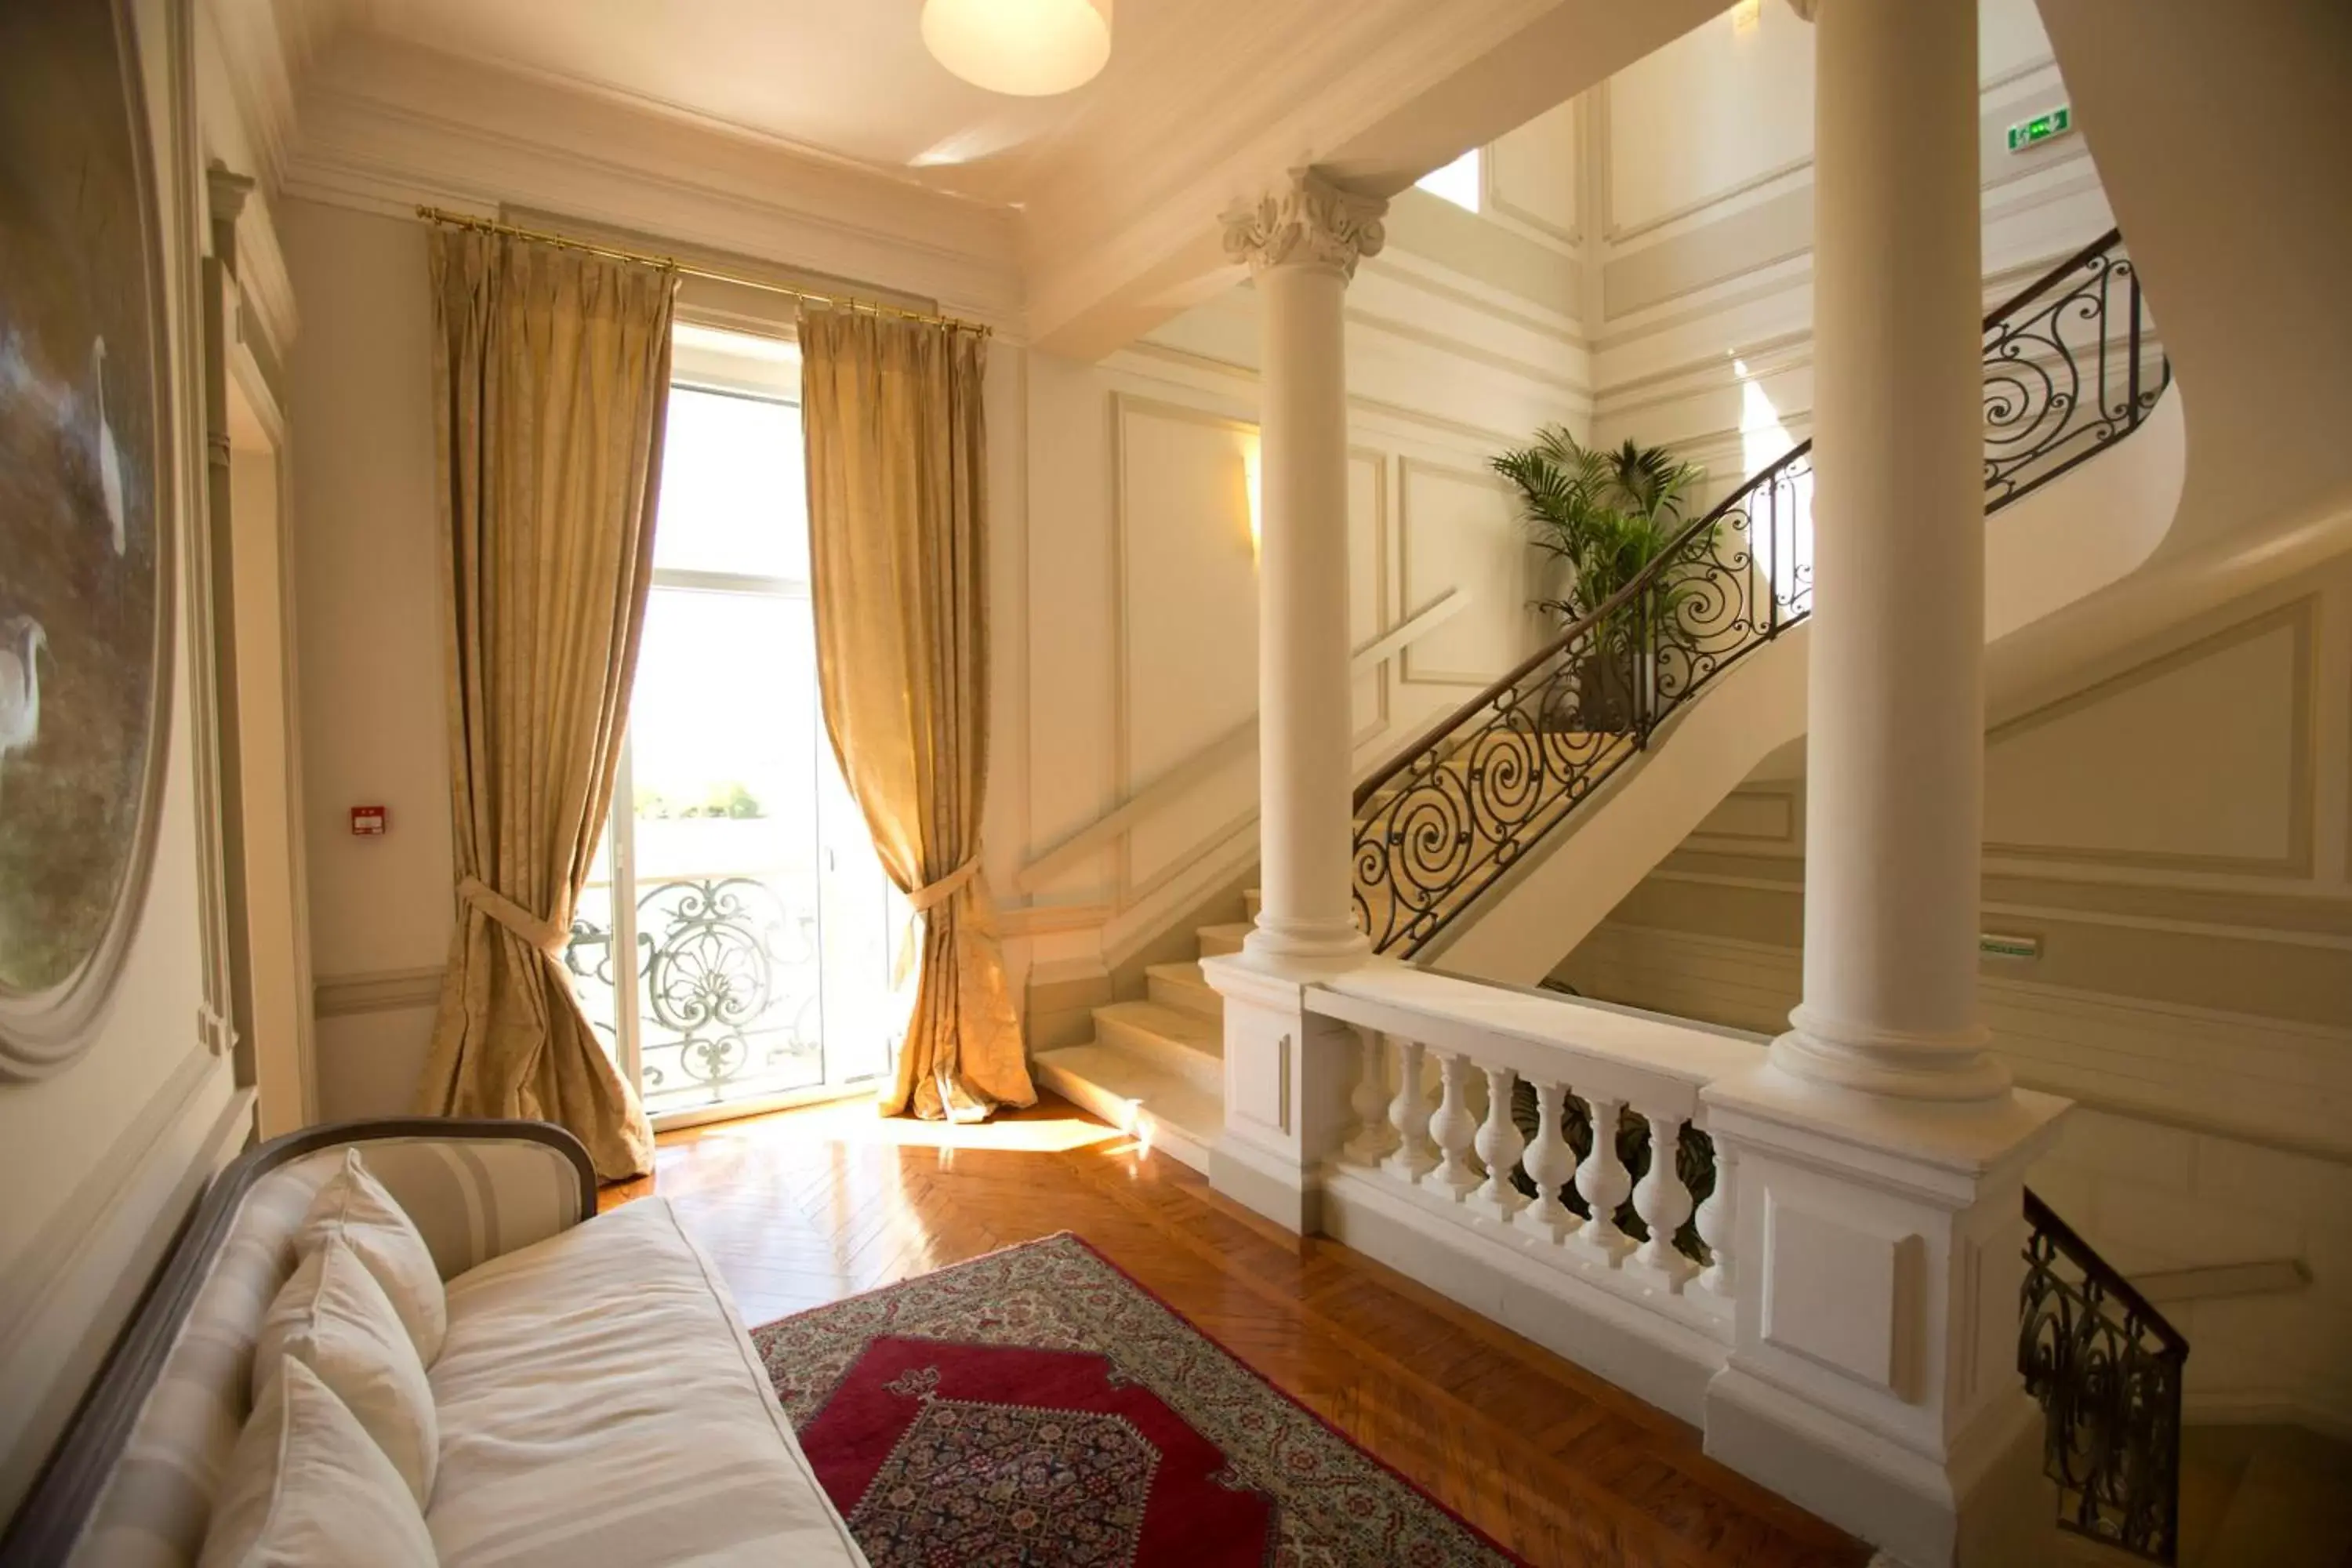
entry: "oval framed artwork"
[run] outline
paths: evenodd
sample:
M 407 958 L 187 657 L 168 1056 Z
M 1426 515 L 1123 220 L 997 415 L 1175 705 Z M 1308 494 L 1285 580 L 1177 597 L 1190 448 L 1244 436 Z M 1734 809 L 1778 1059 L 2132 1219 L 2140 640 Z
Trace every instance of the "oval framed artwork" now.
M 173 661 L 171 404 L 164 358 L 164 283 L 153 160 L 138 56 L 125 2 L 65 5 L 0 0 L 0 1077 L 37 1078 L 74 1059 L 93 1037 L 143 907 L 167 747 Z

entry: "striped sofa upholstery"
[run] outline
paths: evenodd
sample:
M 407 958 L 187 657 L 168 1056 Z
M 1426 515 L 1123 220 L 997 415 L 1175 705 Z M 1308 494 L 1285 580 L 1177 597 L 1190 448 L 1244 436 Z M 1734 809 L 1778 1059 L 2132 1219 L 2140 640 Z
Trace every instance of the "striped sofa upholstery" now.
M 417 1224 L 445 1279 L 554 1236 L 592 1215 L 593 1183 L 583 1187 L 583 1163 L 556 1142 L 476 1127 L 462 1137 L 405 1133 L 322 1140 L 307 1133 L 316 1146 L 267 1170 L 236 1194 L 223 1238 L 203 1261 L 191 1300 L 77 1542 L 70 1562 L 97 1568 L 184 1568 L 197 1561 L 216 1488 L 249 1408 L 251 1367 L 257 1331 L 268 1306 L 294 1267 L 292 1239 L 316 1193 L 341 1167 L 344 1149 L 357 1142 L 371 1169 Z

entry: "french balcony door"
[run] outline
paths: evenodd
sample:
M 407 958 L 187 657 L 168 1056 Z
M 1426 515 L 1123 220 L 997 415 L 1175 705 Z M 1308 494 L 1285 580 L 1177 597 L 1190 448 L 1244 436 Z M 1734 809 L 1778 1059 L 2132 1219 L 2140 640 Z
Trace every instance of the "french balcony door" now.
M 748 1113 L 858 1088 L 889 1072 L 905 1007 L 891 981 L 908 910 L 881 868 L 824 732 L 815 669 L 797 359 L 788 344 L 681 325 L 677 333 L 655 543 L 655 567 L 623 755 L 596 876 L 582 898 L 565 962 L 592 1023 L 659 1125 Z

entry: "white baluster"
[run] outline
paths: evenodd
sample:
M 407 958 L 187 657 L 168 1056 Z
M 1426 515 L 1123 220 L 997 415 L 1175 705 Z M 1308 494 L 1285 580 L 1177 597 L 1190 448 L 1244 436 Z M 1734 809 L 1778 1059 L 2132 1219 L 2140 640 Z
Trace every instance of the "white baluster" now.
M 1517 1214 L 1514 1224 L 1549 1240 L 1559 1240 L 1580 1226 L 1577 1216 L 1559 1201 L 1558 1194 L 1576 1169 L 1572 1151 L 1561 1132 L 1561 1104 L 1565 1085 L 1538 1081 L 1533 1084 L 1538 1109 L 1538 1128 L 1525 1154 L 1522 1165 L 1538 1190 L 1534 1198 Z
M 1736 1153 L 1719 1143 L 1716 1149 L 1715 1186 L 1696 1213 L 1696 1228 L 1711 1255 L 1711 1262 L 1698 1274 L 1697 1289 L 1717 1300 L 1721 1310 L 1728 1310 L 1736 1283 L 1736 1260 L 1732 1250 L 1736 1205 Z
M 1648 1169 L 1633 1192 L 1633 1205 L 1651 1233 L 1627 1264 L 1669 1289 L 1678 1293 L 1697 1267 L 1674 1245 L 1676 1232 L 1692 1213 L 1693 1197 L 1679 1173 L 1677 1157 L 1683 1118 L 1650 1115 L 1651 1155 Z
M 1346 1155 L 1360 1163 L 1374 1164 L 1395 1145 L 1395 1134 L 1388 1121 L 1389 1090 L 1386 1079 L 1386 1054 L 1384 1038 L 1376 1029 L 1358 1028 L 1362 1048 L 1360 1079 L 1351 1094 L 1350 1102 L 1359 1127 L 1345 1147 Z
M 1397 1039 L 1398 1087 L 1389 1108 L 1389 1120 L 1398 1137 L 1397 1148 L 1381 1162 L 1382 1170 L 1412 1184 L 1437 1163 L 1426 1134 L 1432 1117 L 1423 1080 L 1423 1045 L 1418 1041 Z
M 1498 1220 L 1508 1223 L 1528 1202 L 1511 1182 L 1511 1173 L 1527 1144 L 1511 1115 L 1517 1075 L 1508 1068 L 1486 1068 L 1488 1100 L 1486 1116 L 1477 1133 L 1475 1148 L 1486 1169 L 1486 1180 L 1470 1198 L 1474 1205 Z
M 1576 1187 L 1590 1206 L 1590 1216 L 1575 1234 L 1575 1245 L 1613 1264 L 1634 1244 L 1614 1223 L 1614 1212 L 1630 1193 L 1630 1175 L 1616 1153 L 1615 1143 L 1622 1101 L 1591 1097 L 1592 1147 L 1576 1172 Z
M 1467 1103 L 1467 1087 L 1473 1065 L 1465 1055 L 1441 1053 L 1439 1058 L 1442 1084 L 1441 1104 L 1429 1127 L 1442 1157 L 1435 1168 L 1423 1178 L 1423 1184 L 1441 1190 L 1458 1201 L 1481 1184 L 1482 1176 L 1468 1158 L 1479 1126 Z

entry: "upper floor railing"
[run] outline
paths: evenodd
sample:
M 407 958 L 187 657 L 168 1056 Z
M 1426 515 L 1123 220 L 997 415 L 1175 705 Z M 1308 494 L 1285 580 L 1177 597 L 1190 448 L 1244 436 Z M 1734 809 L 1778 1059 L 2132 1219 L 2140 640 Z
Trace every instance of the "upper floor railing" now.
M 1408 746 L 1355 792 L 1355 916 L 1378 951 L 1409 956 L 1444 929 L 1719 674 L 1809 615 L 1812 605 L 1812 443 L 1806 441 L 1761 470 L 1685 530 L 1633 582 Z M 2137 273 L 2117 232 L 2110 231 L 1984 318 L 1985 505 L 1993 511 L 2045 484 L 2139 426 L 2169 382 L 2169 365 L 2152 337 Z

